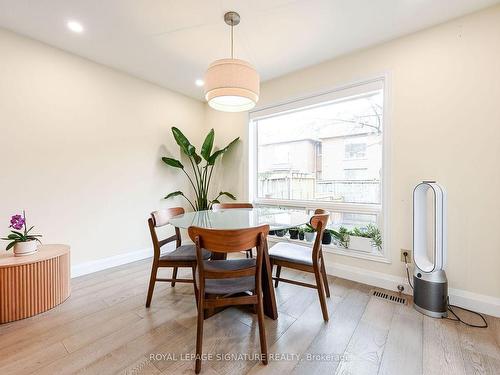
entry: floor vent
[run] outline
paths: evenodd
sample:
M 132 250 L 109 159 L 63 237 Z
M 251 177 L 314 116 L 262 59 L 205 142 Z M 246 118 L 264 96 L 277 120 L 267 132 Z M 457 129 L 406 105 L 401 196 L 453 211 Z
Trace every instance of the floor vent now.
M 389 293 L 382 290 L 374 289 L 371 294 L 375 297 L 382 299 L 399 304 L 407 305 L 407 299 L 404 297 L 396 293 Z

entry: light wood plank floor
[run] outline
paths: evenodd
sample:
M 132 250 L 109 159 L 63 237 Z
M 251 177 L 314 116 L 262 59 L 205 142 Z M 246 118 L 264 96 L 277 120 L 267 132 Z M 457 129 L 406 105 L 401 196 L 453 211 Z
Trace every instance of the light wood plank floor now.
M 486 317 L 491 327 L 485 330 L 469 328 L 451 321 L 424 317 L 409 306 L 396 305 L 370 296 L 371 287 L 342 279 L 330 277 L 331 297 L 328 302 L 330 322 L 323 322 L 316 291 L 283 283 L 276 289 L 279 317 L 277 321 L 265 319 L 269 350 L 275 357 L 266 367 L 253 358 L 240 359 L 231 357 L 220 360 L 203 361 L 202 373 L 211 375 L 234 374 L 406 374 L 500 374 L 500 319 Z M 0 374 L 154 374 L 193 374 L 194 362 L 188 358 L 195 352 L 196 310 L 191 284 L 178 284 L 172 289 L 168 283 L 157 283 L 151 308 L 144 307 L 151 261 L 141 261 L 77 278 L 72 280 L 72 295 L 68 301 L 52 310 L 32 318 L 0 326 Z M 259 354 L 259 343 L 256 317 L 246 310 L 230 308 L 205 321 L 204 352 L 215 356 L 227 353 Z M 311 276 L 303 273 L 283 270 L 282 274 L 293 279 L 313 281 Z

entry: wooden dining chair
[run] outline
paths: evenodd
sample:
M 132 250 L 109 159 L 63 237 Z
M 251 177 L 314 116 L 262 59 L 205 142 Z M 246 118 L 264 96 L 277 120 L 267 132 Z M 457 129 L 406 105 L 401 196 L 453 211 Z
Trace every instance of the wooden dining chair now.
M 237 203 L 229 202 L 227 203 L 216 203 L 212 205 L 212 210 L 215 211 L 226 209 L 252 209 L 254 208 L 252 204 L 250 203 Z M 247 259 L 248 258 L 252 258 L 253 254 L 252 249 L 250 249 L 245 251 Z
M 202 343 L 203 337 L 203 325 L 205 317 L 205 309 L 213 309 L 218 307 L 238 305 L 254 305 L 257 311 L 261 351 L 263 364 L 267 364 L 267 346 L 264 323 L 262 283 L 263 252 L 265 248 L 269 229 L 269 225 L 263 225 L 258 227 L 232 230 L 216 230 L 197 227 L 189 227 L 188 232 L 196 247 L 197 262 L 196 277 L 196 283 L 198 291 L 198 308 L 195 373 L 199 373 L 201 369 Z M 257 259 L 204 260 L 203 249 L 207 249 L 216 253 L 225 253 L 238 252 L 250 248 L 256 248 Z
M 194 282 L 195 269 L 197 264 L 196 259 L 196 252 L 194 244 L 186 245 L 182 245 L 181 234 L 179 228 L 175 227 L 175 234 L 163 240 L 158 240 L 156 228 L 162 227 L 169 224 L 169 218 L 179 215 L 184 214 L 185 210 L 181 207 L 174 207 L 153 212 L 148 220 L 149 227 L 153 246 L 154 254 L 146 303 L 146 307 L 150 307 L 155 284 L 157 281 L 164 282 L 171 282 L 171 286 L 174 287 L 176 282 L 185 283 L 193 283 L 195 295 L 197 297 L 196 286 Z M 177 271 L 179 267 L 188 267 L 192 269 L 193 278 L 189 279 L 177 279 Z M 157 278 L 157 272 L 159 267 L 173 267 L 172 279 Z M 175 250 L 161 254 L 161 249 L 163 246 L 176 240 L 176 246 Z M 202 254 L 203 259 L 208 259 L 211 253 L 203 249 Z
M 310 220 L 310 224 L 316 231 L 316 238 L 312 249 L 308 247 L 286 242 L 280 242 L 273 246 L 269 251 L 269 255 L 272 269 L 276 265 L 277 267 L 276 276 L 272 278 L 275 280 L 275 287 L 278 287 L 279 281 L 285 282 L 301 286 L 317 289 L 323 316 L 326 322 L 329 318 L 325 295 L 330 298 L 330 293 L 328 283 L 322 250 L 322 236 L 328 221 L 329 215 L 327 211 L 318 208 Z M 280 277 L 281 271 L 281 267 L 286 267 L 315 274 L 315 284 L 310 284 L 283 278 Z

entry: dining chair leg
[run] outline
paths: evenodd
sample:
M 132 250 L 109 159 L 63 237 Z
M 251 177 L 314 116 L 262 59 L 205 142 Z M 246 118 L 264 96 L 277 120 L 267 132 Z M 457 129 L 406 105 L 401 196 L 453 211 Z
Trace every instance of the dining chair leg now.
M 216 309 L 215 307 L 212 307 L 204 309 L 204 318 L 207 319 L 212 316 L 215 315 L 216 311 Z M 212 294 L 204 293 L 204 298 L 211 299 L 219 297 L 215 294 Z
M 157 275 L 158 266 L 154 263 L 153 263 L 151 272 L 149 285 L 146 303 L 146 308 L 150 307 L 151 302 L 155 284 Z
M 173 281 L 171 282 L 171 286 L 174 287 L 176 282 L 174 281 L 177 277 L 177 273 L 178 269 L 177 267 L 173 267 L 173 271 L 172 276 Z
M 260 342 L 262 358 L 262 363 L 267 365 L 268 361 L 268 357 L 267 342 L 265 330 L 264 319 L 262 292 L 258 293 L 257 313 L 258 317 L 259 333 Z
M 196 268 L 194 265 L 192 268 L 192 274 L 193 282 L 194 292 L 196 303 L 197 307 L 198 305 L 198 300 L 199 298 L 198 293 L 198 289 L 196 283 Z
M 281 270 L 281 266 L 279 265 L 277 265 L 276 277 L 279 278 L 280 278 Z M 275 280 L 275 288 L 277 288 L 279 283 L 279 281 L 277 280 Z
M 316 282 L 317 289 L 321 307 L 323 317 L 324 321 L 328 321 L 329 319 L 327 306 L 326 302 L 325 291 L 322 276 L 319 267 L 315 267 L 314 271 Z
M 202 345 L 203 334 L 204 312 L 204 296 L 200 292 L 198 304 L 197 328 L 196 348 L 195 371 L 196 374 L 199 374 L 201 370 Z
M 249 258 L 253 258 L 253 254 L 252 249 L 250 249 L 246 251 L 246 257 Z
M 323 256 L 321 256 L 321 271 L 323 279 L 326 295 L 329 299 L 330 297 L 330 293 L 328 280 L 326 272 L 324 260 Z

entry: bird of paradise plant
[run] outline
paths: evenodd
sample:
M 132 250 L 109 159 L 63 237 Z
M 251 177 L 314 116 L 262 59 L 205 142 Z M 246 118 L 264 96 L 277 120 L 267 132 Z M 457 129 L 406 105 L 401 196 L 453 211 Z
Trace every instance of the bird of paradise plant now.
M 181 169 L 187 177 L 194 190 L 195 196 L 195 201 L 193 202 L 181 191 L 175 191 L 168 194 L 164 199 L 168 199 L 176 196 L 180 196 L 184 197 L 195 211 L 198 211 L 211 209 L 212 204 L 219 203 L 219 199 L 224 196 L 236 200 L 234 195 L 225 191 L 220 191 L 218 195 L 211 200 L 208 198 L 212 174 L 216 161 L 232 147 L 239 139 L 239 136 L 223 148 L 212 152 L 213 148 L 215 134 L 213 129 L 208 133 L 201 148 L 200 155 L 197 154 L 196 149 L 182 132 L 177 127 L 172 127 L 172 131 L 175 141 L 179 146 L 182 153 L 187 156 L 192 168 L 192 176 L 186 171 L 184 165 L 177 159 L 167 157 L 163 157 L 162 161 L 169 166 L 174 168 Z

